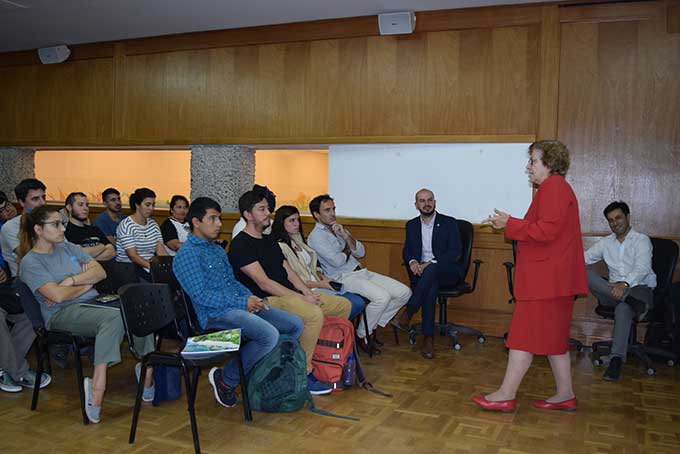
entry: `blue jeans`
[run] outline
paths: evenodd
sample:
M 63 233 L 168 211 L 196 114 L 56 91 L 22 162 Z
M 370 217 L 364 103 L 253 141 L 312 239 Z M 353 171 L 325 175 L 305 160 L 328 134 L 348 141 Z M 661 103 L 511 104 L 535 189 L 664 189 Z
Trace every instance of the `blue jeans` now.
M 222 330 L 240 328 L 243 343 L 240 350 L 245 374 L 249 373 L 253 366 L 276 346 L 279 338 L 279 333 L 289 335 L 297 339 L 302 333 L 304 327 L 302 321 L 298 316 L 277 308 L 269 307 L 269 310 L 263 310 L 253 314 L 241 309 L 234 309 L 215 318 L 209 318 L 206 327 L 210 329 L 217 329 Z M 233 387 L 239 384 L 240 378 L 237 363 L 232 360 L 223 367 L 222 378 L 227 385 Z
M 349 300 L 351 304 L 351 310 L 348 319 L 351 320 L 353 319 L 364 310 L 366 304 L 361 296 L 357 294 L 349 292 L 340 292 L 334 291 L 327 289 L 319 288 L 314 290 L 317 291 L 335 295 L 343 297 Z

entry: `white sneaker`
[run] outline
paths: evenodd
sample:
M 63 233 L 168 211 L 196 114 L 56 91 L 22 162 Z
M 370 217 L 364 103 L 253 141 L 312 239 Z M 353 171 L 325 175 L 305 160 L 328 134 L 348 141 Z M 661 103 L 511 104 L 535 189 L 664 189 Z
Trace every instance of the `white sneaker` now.
M 147 402 L 152 402 L 155 396 L 155 384 L 153 384 L 149 387 L 144 387 L 142 397 L 142 401 Z M 141 369 L 141 362 L 137 362 L 135 366 L 135 374 L 138 383 L 140 381 Z
M 97 424 L 100 422 L 100 415 L 101 407 L 93 405 L 92 394 L 92 380 L 89 378 L 85 378 L 83 384 L 85 396 L 86 405 L 85 406 L 86 414 L 90 422 Z

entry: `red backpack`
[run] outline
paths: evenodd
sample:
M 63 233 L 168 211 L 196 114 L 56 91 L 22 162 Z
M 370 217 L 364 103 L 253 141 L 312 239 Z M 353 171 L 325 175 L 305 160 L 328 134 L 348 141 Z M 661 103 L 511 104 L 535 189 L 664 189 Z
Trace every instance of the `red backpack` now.
M 343 369 L 354 349 L 354 325 L 348 320 L 340 317 L 332 316 L 326 316 L 314 352 L 312 362 L 314 370 L 314 375 L 318 380 L 332 384 L 333 388 L 333 392 L 338 392 L 343 390 L 342 378 Z

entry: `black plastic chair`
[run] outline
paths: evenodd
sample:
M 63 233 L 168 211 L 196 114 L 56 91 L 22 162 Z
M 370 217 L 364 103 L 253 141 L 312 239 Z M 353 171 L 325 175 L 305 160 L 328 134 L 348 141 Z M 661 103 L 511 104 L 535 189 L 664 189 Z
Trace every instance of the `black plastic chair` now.
M 450 337 L 452 342 L 452 347 L 456 350 L 460 350 L 462 347 L 458 340 L 458 333 L 467 334 L 477 336 L 478 343 L 484 343 L 486 339 L 482 332 L 473 328 L 448 322 L 447 317 L 447 299 L 459 297 L 466 294 L 472 293 L 476 288 L 480 266 L 483 262 L 479 259 L 471 261 L 473 241 L 473 227 L 471 223 L 465 220 L 456 219 L 458 226 L 462 248 L 462 252 L 459 261 L 463 267 L 465 277 L 467 275 L 471 262 L 475 265 L 472 285 L 464 281 L 452 286 L 441 286 L 437 294 L 437 301 L 439 305 L 439 323 L 435 323 L 435 329 L 439 330 L 440 335 Z M 417 335 L 422 334 L 422 324 L 418 323 L 411 326 L 409 330 L 409 341 L 412 345 L 416 343 L 416 339 Z M 395 338 L 395 342 L 399 344 L 398 333 L 398 329 L 393 326 L 393 330 Z
M 517 247 L 517 242 L 512 240 L 513 261 L 511 262 L 507 261 L 502 264 L 506 269 L 506 273 L 508 289 L 509 293 L 511 296 L 509 300 L 508 299 L 508 304 L 514 304 L 516 301 L 514 293 L 514 270 L 516 257 Z M 585 348 L 583 344 L 578 340 L 573 338 L 569 338 L 569 345 L 575 347 L 578 352 L 583 352 Z M 503 340 L 507 340 L 508 334 L 506 331 L 503 336 Z
M 178 337 L 182 337 L 177 322 L 174 299 L 170 287 L 165 284 L 130 284 L 120 288 L 121 308 L 126 334 L 130 350 L 135 358 L 141 360 L 142 368 L 136 394 L 134 410 L 129 439 L 129 444 L 134 442 L 141 404 L 144 380 L 147 367 L 157 365 L 180 367 L 184 380 L 195 453 L 200 453 L 200 445 L 194 406 L 199 378 L 202 368 L 225 363 L 229 357 L 235 356 L 239 366 L 244 409 L 244 417 L 246 421 L 252 421 L 252 415 L 247 397 L 246 386 L 247 385 L 243 370 L 240 352 L 218 354 L 206 359 L 195 360 L 182 357 L 181 353 L 162 351 L 157 347 L 153 352 L 143 355 L 134 348 L 132 336 L 143 337 L 154 333 L 170 324 L 174 325 Z
M 33 390 L 30 410 L 34 411 L 37 407 L 43 371 L 51 374 L 51 368 L 49 350 L 49 345 L 69 345 L 74 352 L 77 387 L 79 394 L 83 424 L 90 424 L 85 410 L 84 377 L 80 355 L 81 347 L 94 347 L 95 338 L 78 336 L 67 331 L 46 329 L 38 301 L 34 298 L 22 297 L 20 300 L 26 314 L 31 321 L 36 335 L 34 343 L 37 357 L 36 378 L 36 385 Z M 29 288 L 23 283 L 17 284 L 25 287 L 23 291 L 27 292 L 26 296 L 31 293 Z
M 670 294 L 673 276 L 678 259 L 679 247 L 674 241 L 661 238 L 651 238 L 653 251 L 652 260 L 652 268 L 657 278 L 657 285 L 653 293 L 653 306 L 645 317 L 641 320 L 633 319 L 630 329 L 628 352 L 644 364 L 647 374 L 651 376 L 656 374 L 650 355 L 663 358 L 670 367 L 678 362 L 678 356 L 673 352 L 647 345 L 651 333 L 654 327 L 663 324 L 664 314 L 666 309 L 670 303 Z M 611 349 L 611 340 L 592 343 L 593 357 L 593 362 L 596 366 L 602 364 L 601 356 L 608 354 Z M 615 319 L 615 306 L 606 306 L 599 303 L 595 309 L 596 313 L 606 319 Z M 643 343 L 637 342 L 637 326 L 644 323 L 648 324 L 646 336 Z

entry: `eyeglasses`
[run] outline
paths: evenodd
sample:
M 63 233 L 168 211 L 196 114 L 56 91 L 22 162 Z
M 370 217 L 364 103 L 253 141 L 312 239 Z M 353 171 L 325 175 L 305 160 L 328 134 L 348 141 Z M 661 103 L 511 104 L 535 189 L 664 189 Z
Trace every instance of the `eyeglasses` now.
M 540 158 L 538 159 L 529 158 L 528 163 L 531 167 L 532 166 L 536 163 L 540 161 Z
M 47 225 L 51 225 L 55 227 L 53 228 L 58 228 L 59 226 L 60 225 L 64 227 L 65 229 L 66 225 L 67 227 L 68 221 L 64 220 L 57 220 L 55 221 L 43 222 L 40 224 L 44 226 Z
M 6 201 L 0 207 L 0 212 L 10 211 L 10 203 Z

